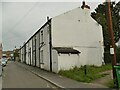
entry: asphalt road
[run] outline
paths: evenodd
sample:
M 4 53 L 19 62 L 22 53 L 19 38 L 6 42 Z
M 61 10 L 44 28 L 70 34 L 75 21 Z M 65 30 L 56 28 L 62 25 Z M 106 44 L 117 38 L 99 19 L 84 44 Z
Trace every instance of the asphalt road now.
M 46 81 L 30 72 L 23 68 L 16 65 L 13 61 L 9 61 L 6 67 L 4 67 L 4 69 L 2 79 L 3 83 L 2 81 L 2 88 L 56 88 L 54 85 Z

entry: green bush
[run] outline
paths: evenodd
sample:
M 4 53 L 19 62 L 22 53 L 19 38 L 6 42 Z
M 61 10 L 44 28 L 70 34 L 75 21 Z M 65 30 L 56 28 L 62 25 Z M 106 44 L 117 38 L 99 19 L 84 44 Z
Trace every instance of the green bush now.
M 104 59 L 105 63 L 111 63 L 112 58 L 111 57 L 109 51 L 105 52 L 104 53 Z
M 104 59 L 105 63 L 111 63 L 112 59 L 112 56 L 110 55 L 110 51 L 108 50 L 104 52 Z M 116 62 L 119 63 L 120 63 L 120 47 L 119 49 L 116 45 L 115 47 L 116 51 L 115 49 L 116 53 Z
M 107 81 L 106 86 L 108 86 L 110 88 L 115 88 L 115 87 L 114 83 L 112 79 L 111 79 Z
M 120 63 L 120 48 L 116 47 L 116 62 L 119 63 Z

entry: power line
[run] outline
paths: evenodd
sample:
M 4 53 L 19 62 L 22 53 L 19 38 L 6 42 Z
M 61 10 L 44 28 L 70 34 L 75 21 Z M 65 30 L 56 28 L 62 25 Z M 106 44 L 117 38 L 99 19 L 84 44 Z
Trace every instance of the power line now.
M 33 9 L 37 6 L 38 2 L 36 2 L 28 11 L 16 24 L 10 29 L 11 34 L 12 32 L 13 28 L 14 29 L 26 18 Z M 9 31 L 8 30 L 8 32 L 9 32 Z
M 13 34 L 13 35 L 17 37 L 22 36 L 18 33 L 16 33 L 14 32 L 16 27 L 22 22 L 23 22 L 23 21 L 29 14 L 37 5 L 38 3 L 37 1 L 28 11 L 25 15 L 24 13 L 24 15 L 13 27 L 6 32 L 7 34 L 8 32 Z M 10 38 L 11 38 L 11 34 L 10 36 L 8 35 L 5 37 Z M 13 32 L 13 30 L 14 30 L 14 31 Z

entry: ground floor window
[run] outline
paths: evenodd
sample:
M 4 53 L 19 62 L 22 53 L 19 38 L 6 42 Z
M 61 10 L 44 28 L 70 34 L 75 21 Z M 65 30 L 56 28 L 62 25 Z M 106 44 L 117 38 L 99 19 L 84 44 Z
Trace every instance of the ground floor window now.
M 43 50 L 41 50 L 40 53 L 40 63 L 43 64 Z

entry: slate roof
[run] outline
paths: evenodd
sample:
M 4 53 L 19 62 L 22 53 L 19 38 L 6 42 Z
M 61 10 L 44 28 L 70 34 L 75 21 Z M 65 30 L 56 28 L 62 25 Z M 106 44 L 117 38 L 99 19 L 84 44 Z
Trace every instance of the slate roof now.
M 54 47 L 53 49 L 57 50 L 58 53 L 62 53 L 67 54 L 68 53 L 75 54 L 79 54 L 80 52 L 79 51 L 69 47 Z

